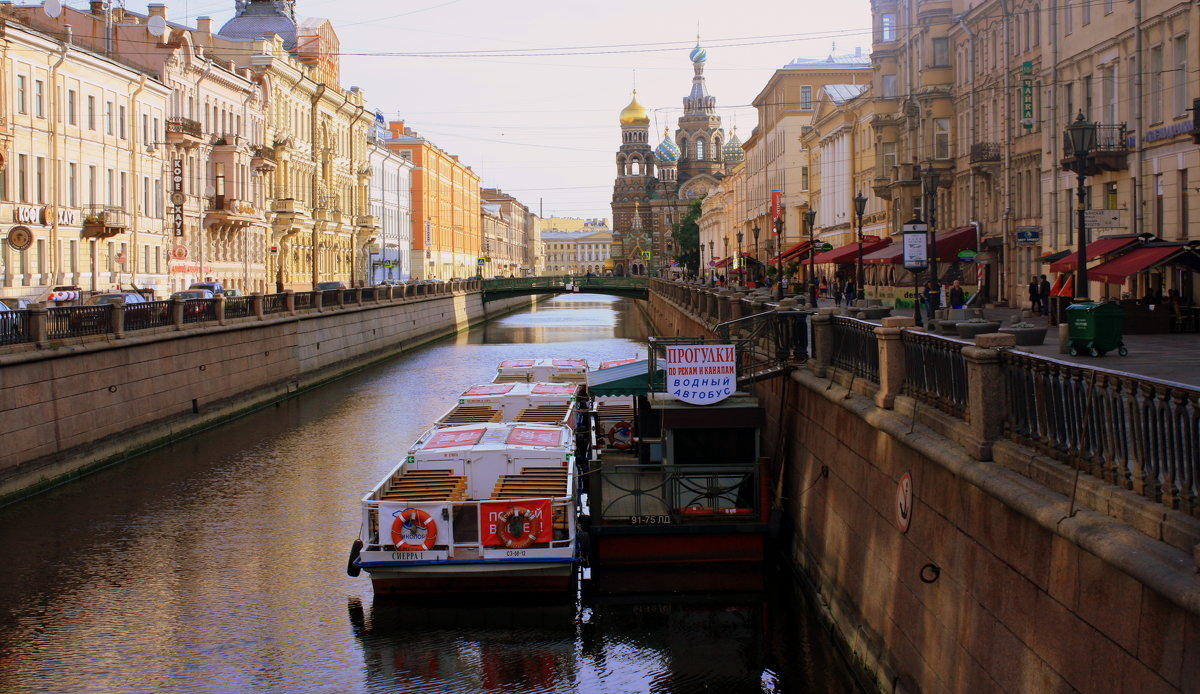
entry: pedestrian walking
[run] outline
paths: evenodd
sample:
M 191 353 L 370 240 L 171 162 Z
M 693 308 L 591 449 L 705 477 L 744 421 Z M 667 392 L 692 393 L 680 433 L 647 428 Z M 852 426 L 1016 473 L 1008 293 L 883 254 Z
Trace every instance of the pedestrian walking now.
M 1045 274 L 1040 275 L 1039 292 L 1039 296 L 1043 315 L 1049 315 L 1051 308 L 1050 296 L 1051 292 L 1051 285 Z
M 940 307 L 940 290 L 936 282 L 931 278 L 925 281 L 922 288 L 922 295 L 926 308 L 927 320 L 934 320 L 934 311 Z
M 955 279 L 948 295 L 949 302 L 954 309 L 960 309 L 964 307 L 965 303 L 965 293 L 960 281 Z
M 1041 294 L 1041 289 L 1038 276 L 1033 275 L 1028 287 L 1028 293 L 1031 306 L 1031 311 L 1033 315 L 1040 315 L 1044 312 Z

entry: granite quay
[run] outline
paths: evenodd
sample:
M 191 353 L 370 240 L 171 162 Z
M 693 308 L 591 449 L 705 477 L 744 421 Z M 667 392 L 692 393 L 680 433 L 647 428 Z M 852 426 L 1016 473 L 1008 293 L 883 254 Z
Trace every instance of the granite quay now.
M 886 691 L 1056 692 L 1191 691 L 1200 679 L 1200 488 L 1200 388 L 1019 351 L 1012 334 L 990 333 L 966 341 L 916 330 L 911 317 L 883 317 L 874 322 L 847 316 L 835 308 L 799 311 L 796 300 L 679 282 L 652 281 L 650 309 L 662 333 L 713 338 L 778 314 L 804 313 L 812 331 L 809 352 L 793 362 L 789 376 L 747 384 L 768 410 L 763 453 L 778 461 L 788 550 L 822 601 L 831 626 Z

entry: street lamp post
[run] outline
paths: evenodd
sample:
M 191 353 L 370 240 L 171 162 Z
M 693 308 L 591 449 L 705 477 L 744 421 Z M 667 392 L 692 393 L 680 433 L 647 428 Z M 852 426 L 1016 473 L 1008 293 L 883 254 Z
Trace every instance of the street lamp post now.
M 744 285 L 744 264 L 742 256 L 742 242 L 745 234 L 740 230 L 736 233 L 737 249 L 737 255 L 733 263 L 734 269 L 741 269 L 742 273 L 739 277 L 738 285 Z
M 939 289 L 934 298 L 934 310 L 940 308 L 940 290 L 941 284 L 938 269 L 938 255 L 936 243 L 936 222 L 937 190 L 941 174 L 933 168 L 932 163 L 928 163 L 926 169 L 921 173 L 924 193 L 927 199 L 926 214 L 929 232 L 929 265 L 932 278 L 937 285 Z
M 815 257 L 815 222 L 816 214 L 815 209 L 810 208 L 805 212 L 804 216 L 808 229 L 810 245 L 809 248 L 809 270 L 807 274 L 811 307 L 816 309 L 818 298 L 818 283 L 816 282 L 815 267 L 813 260 Z
M 713 239 L 708 241 L 710 262 L 709 273 L 710 284 L 711 283 L 715 274 L 715 266 L 714 243 Z
M 1074 298 L 1076 302 L 1084 302 L 1088 300 L 1087 270 L 1086 263 L 1086 192 L 1084 187 L 1088 164 L 1088 158 L 1095 145 L 1096 133 L 1096 124 L 1087 120 L 1081 110 L 1077 117 L 1068 127 L 1068 131 L 1073 151 L 1077 180 L 1078 233 L 1077 237 L 1078 255 Z
M 853 200 L 856 213 L 858 217 L 858 250 L 857 265 L 856 296 L 865 296 L 864 286 L 865 284 L 865 278 L 863 262 L 863 220 L 867 199 L 860 191 Z
M 755 244 L 755 259 L 756 263 L 754 277 L 756 285 L 760 284 L 760 279 L 758 267 L 760 267 L 761 263 L 759 259 L 759 243 L 760 229 L 757 225 L 752 228 L 752 233 Z
M 784 274 L 783 273 L 783 252 L 784 248 L 783 235 L 784 224 L 782 215 L 774 219 L 775 234 L 777 241 L 777 248 L 778 278 L 776 294 L 776 298 L 781 302 L 784 296 L 783 287 Z

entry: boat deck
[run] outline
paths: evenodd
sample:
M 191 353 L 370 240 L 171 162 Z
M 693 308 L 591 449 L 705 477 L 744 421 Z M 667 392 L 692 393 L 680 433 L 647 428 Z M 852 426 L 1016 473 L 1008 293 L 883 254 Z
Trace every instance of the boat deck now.
M 423 469 L 419 470 L 408 470 L 391 479 L 380 500 L 427 501 L 460 501 L 466 499 L 467 481 L 466 476 L 454 475 L 449 469 Z
M 535 407 L 522 409 L 512 421 L 523 423 L 537 423 L 558 424 L 563 422 L 572 408 L 571 403 L 556 405 L 540 405 Z
M 541 497 L 561 497 L 569 495 L 570 491 L 567 487 L 568 469 L 564 467 L 528 467 L 522 469 L 521 473 L 514 475 L 508 474 L 500 475 L 492 495 L 493 499 Z
M 460 405 L 455 407 L 439 420 L 439 424 L 446 426 L 465 424 L 497 422 L 502 421 L 502 410 L 487 406 Z

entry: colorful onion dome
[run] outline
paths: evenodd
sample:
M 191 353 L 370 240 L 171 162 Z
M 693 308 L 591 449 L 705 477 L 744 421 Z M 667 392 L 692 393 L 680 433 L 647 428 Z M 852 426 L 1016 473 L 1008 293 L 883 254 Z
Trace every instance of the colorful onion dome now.
M 690 51 L 689 57 L 693 63 L 698 63 L 705 62 L 707 57 L 706 50 L 698 44 Z
M 741 143 L 736 134 L 736 127 L 731 134 L 730 138 L 725 144 L 722 149 L 723 158 L 727 162 L 739 162 L 745 159 L 745 152 Z
M 621 112 L 620 119 L 621 125 L 649 125 L 650 120 L 647 109 L 638 102 L 636 96 L 636 90 L 634 90 L 632 99 L 629 105 Z
M 681 152 L 677 144 L 670 139 L 668 129 L 664 129 L 664 138 L 655 151 L 655 156 L 659 163 L 671 165 L 676 164 L 681 156 Z

